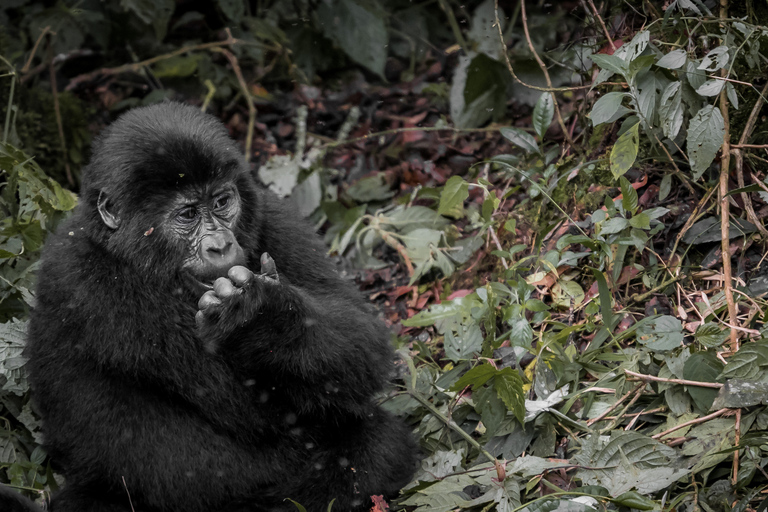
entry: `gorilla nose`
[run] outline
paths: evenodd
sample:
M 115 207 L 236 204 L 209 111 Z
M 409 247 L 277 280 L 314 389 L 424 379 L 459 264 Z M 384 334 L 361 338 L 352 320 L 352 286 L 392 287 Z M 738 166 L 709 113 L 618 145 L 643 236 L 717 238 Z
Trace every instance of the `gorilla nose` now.
M 233 266 L 243 263 L 244 258 L 242 250 L 236 240 L 231 234 L 219 233 L 214 232 L 205 237 L 202 242 L 202 257 L 205 261 L 205 266 L 217 274 L 226 275 L 226 271 Z

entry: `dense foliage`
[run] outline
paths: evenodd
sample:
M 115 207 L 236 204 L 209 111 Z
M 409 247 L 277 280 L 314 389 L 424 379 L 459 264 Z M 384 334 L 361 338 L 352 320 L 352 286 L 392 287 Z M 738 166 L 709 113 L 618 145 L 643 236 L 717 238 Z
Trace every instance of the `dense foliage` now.
M 768 329 L 766 325 L 765 217 L 768 211 L 766 96 L 768 92 L 768 9 L 764 3 L 690 0 L 629 2 L 496 2 L 339 0 L 174 2 L 114 1 L 50 2 L 11 0 L 0 6 L 1 99 L 4 125 L 0 157 L 0 313 L 0 479 L 35 495 L 57 488 L 56 475 L 40 446 L 40 423 L 31 407 L 22 354 L 27 312 L 34 304 L 34 269 L 44 237 L 71 208 L 91 135 L 123 109 L 169 98 L 188 101 L 219 114 L 258 166 L 258 178 L 317 226 L 331 251 L 382 311 L 395 334 L 401 360 L 396 390 L 381 400 L 413 426 L 425 455 L 420 472 L 391 509 L 430 511 L 471 510 L 719 510 L 764 508 L 762 492 L 768 484 Z

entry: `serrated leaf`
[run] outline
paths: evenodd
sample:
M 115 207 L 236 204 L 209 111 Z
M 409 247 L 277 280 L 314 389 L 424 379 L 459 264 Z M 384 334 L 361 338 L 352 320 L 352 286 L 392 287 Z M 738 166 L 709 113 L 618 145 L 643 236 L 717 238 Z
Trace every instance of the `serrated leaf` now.
M 521 129 L 508 127 L 504 127 L 500 129 L 500 133 L 507 139 L 514 144 L 523 149 L 528 153 L 539 153 L 540 151 L 535 139 L 529 134 Z
M 616 92 L 611 92 L 600 97 L 594 105 L 589 115 L 594 127 L 604 123 L 612 123 L 627 113 L 631 112 L 631 110 L 622 106 L 622 101 L 627 95 L 626 93 Z
M 635 161 L 637 156 L 639 145 L 639 122 L 621 135 L 617 140 L 611 151 L 610 158 L 610 166 L 613 176 L 617 179 L 625 174 L 631 168 Z
M 690 121 L 688 130 L 687 149 L 694 179 L 699 179 L 710 165 L 723 144 L 725 132 L 724 121 L 720 110 L 712 105 L 707 105 L 698 112 Z
M 715 348 L 721 346 L 729 337 L 729 331 L 721 328 L 719 324 L 712 322 L 702 324 L 698 327 L 694 335 L 696 340 L 707 348 Z
M 544 92 L 541 95 L 534 108 L 533 115 L 533 125 L 534 129 L 541 139 L 543 138 L 554 117 L 554 103 L 551 92 Z
M 656 64 L 657 66 L 668 69 L 678 69 L 684 65 L 686 61 L 687 55 L 685 50 L 681 49 L 677 49 L 670 52 L 662 57 Z
M 760 375 L 764 367 L 768 366 L 768 344 L 763 340 L 758 342 L 743 344 L 737 352 L 727 359 L 727 363 L 722 372 L 721 377 L 727 379 L 735 378 L 748 379 L 755 378 Z

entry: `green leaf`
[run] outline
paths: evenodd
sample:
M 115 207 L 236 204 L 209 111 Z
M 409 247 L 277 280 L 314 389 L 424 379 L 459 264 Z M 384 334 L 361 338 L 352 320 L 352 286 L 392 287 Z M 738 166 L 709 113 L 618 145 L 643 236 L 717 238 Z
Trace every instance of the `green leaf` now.
M 634 228 L 648 230 L 646 229 L 650 229 L 650 218 L 644 211 L 633 216 L 629 221 L 629 225 Z
M 649 321 L 638 327 L 637 332 L 637 342 L 646 346 L 651 350 L 656 351 L 666 351 L 673 350 L 682 346 L 683 339 L 682 326 L 680 320 L 672 316 L 665 315 Z
M 622 205 L 625 211 L 628 211 L 634 213 L 638 206 L 638 196 L 636 191 L 628 180 L 622 176 L 619 180 L 620 184 L 620 188 L 622 195 Z
M 714 355 L 708 352 L 699 352 L 692 355 L 686 360 L 683 371 L 683 379 L 702 382 L 716 382 L 719 375 L 722 371 L 724 366 Z M 718 393 L 717 389 L 694 386 L 685 387 L 699 409 L 704 412 L 709 411 L 714 400 Z
M 175 8 L 175 4 L 174 0 L 120 0 L 120 4 L 123 9 L 132 11 L 146 24 L 153 26 L 157 40 L 162 41 L 166 35 L 168 23 Z
M 656 64 L 657 66 L 668 69 L 678 69 L 684 65 L 686 61 L 687 55 L 686 51 L 682 49 L 678 49 L 670 52 L 662 57 Z
M 178 55 L 161 61 L 156 64 L 153 69 L 153 73 L 159 78 L 172 77 L 176 77 L 181 78 L 190 76 L 197 71 L 197 67 L 201 57 L 200 55 L 185 55 L 187 56 Z
M 662 179 L 660 186 L 659 195 L 659 201 L 662 201 L 668 197 L 671 191 L 672 181 L 672 174 L 665 174 Z
M 628 67 L 624 60 L 614 55 L 593 54 L 589 57 L 596 65 L 602 69 L 607 70 L 615 74 L 623 75 L 625 78 L 628 74 Z
M 605 235 L 618 233 L 625 229 L 629 224 L 625 218 L 621 217 L 614 217 L 603 222 L 600 228 L 600 234 Z
M 659 111 L 661 127 L 665 136 L 674 140 L 682 126 L 684 109 L 682 102 L 681 82 L 677 81 L 669 84 L 664 90 L 661 96 Z
M 521 425 L 524 424 L 525 410 L 525 395 L 523 387 L 523 382 L 517 371 L 511 368 L 503 368 L 494 378 L 493 385 L 499 397 L 504 403 L 507 409 L 513 413 Z
M 237 23 L 241 22 L 245 14 L 245 6 L 243 0 L 217 0 L 218 6 L 228 19 Z
M 534 138 L 529 134 L 521 129 L 508 127 L 500 128 L 500 133 L 511 142 L 524 150 L 528 153 L 540 153 L 540 150 Z
M 696 90 L 697 94 L 706 97 L 711 97 L 719 95 L 724 86 L 726 82 L 723 80 L 712 79 L 708 80 L 698 88 Z
M 653 510 L 657 508 L 657 503 L 649 498 L 642 495 L 635 491 L 631 491 L 622 494 L 610 501 L 619 505 L 640 510 Z
M 715 348 L 721 346 L 729 337 L 729 331 L 726 329 L 722 329 L 719 324 L 712 322 L 702 324 L 698 327 L 694 335 L 696 340 L 707 348 Z
M 712 162 L 724 141 L 725 130 L 723 117 L 719 109 L 710 104 L 703 108 L 690 120 L 688 129 L 687 148 L 690 163 L 694 179 L 699 179 Z
M 316 12 L 325 36 L 337 43 L 340 48 L 355 62 L 363 66 L 383 78 L 389 40 L 386 26 L 379 12 L 374 12 L 365 8 L 365 3 L 352 0 L 332 0 L 320 2 Z
M 541 93 L 541 95 L 534 108 L 533 115 L 533 128 L 542 140 L 545 133 L 552 122 L 554 117 L 554 104 L 552 94 L 548 92 Z
M 465 387 L 470 386 L 474 389 L 474 388 L 482 386 L 499 372 L 491 364 L 479 364 L 471 369 L 452 385 L 450 389 L 452 391 L 462 391 Z
M 460 176 L 452 176 L 446 183 L 440 195 L 440 200 L 438 210 L 439 214 L 452 217 L 458 219 L 464 216 L 464 209 L 463 205 L 469 194 L 467 182 Z
M 639 122 L 621 135 L 611 150 L 610 159 L 610 166 L 613 176 L 617 179 L 622 176 L 631 168 L 635 161 L 637 156 L 639 144 Z
M 633 111 L 621 105 L 622 101 L 628 94 L 619 92 L 610 92 L 600 97 L 594 105 L 589 115 L 592 122 L 594 127 L 604 123 L 612 123 L 626 114 Z
M 698 69 L 704 70 L 710 72 L 716 71 L 725 67 L 729 61 L 729 50 L 727 46 L 721 45 L 708 52 L 698 67 Z

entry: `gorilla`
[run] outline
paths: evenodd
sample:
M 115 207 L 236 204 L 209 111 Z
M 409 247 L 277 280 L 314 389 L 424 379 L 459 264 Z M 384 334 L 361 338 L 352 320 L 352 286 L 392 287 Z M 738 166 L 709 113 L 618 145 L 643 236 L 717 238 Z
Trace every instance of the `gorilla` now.
M 370 495 L 393 495 L 410 480 L 416 468 L 418 450 L 408 427 L 379 407 L 373 397 L 385 388 L 395 358 L 386 329 L 360 297 L 357 289 L 337 275 L 315 233 L 267 191 L 259 188 L 222 123 L 193 107 L 171 102 L 132 110 L 108 127 L 96 143 L 91 163 L 84 169 L 80 202 L 71 218 L 49 239 L 44 251 L 26 351 L 35 404 L 44 419 L 45 447 L 67 481 L 50 503 L 53 512 L 188 512 L 296 510 L 292 500 L 312 511 L 346 511 L 370 509 Z

